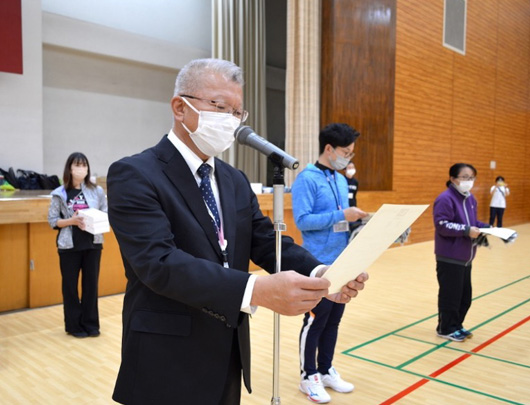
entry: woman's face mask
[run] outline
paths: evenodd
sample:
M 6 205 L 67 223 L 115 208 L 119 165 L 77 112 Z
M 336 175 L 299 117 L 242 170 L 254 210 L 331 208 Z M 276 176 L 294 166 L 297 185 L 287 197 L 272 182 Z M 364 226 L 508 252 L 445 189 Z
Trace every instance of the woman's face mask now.
M 73 164 L 71 167 L 71 173 L 73 178 L 78 181 L 83 181 L 87 175 L 88 173 L 88 166 L 84 165 L 77 165 Z
M 466 193 L 470 191 L 472 188 L 474 184 L 474 181 L 472 180 L 468 180 L 466 181 L 460 181 L 460 184 L 458 185 L 455 184 L 456 188 L 462 193 Z
M 191 139 L 203 154 L 210 157 L 218 155 L 230 147 L 235 140 L 234 133 L 242 121 L 231 114 L 206 111 L 200 111 L 195 108 L 184 98 L 182 98 L 189 107 L 199 115 L 198 125 L 196 130 L 192 133 L 182 122 L 182 125 L 189 134 Z

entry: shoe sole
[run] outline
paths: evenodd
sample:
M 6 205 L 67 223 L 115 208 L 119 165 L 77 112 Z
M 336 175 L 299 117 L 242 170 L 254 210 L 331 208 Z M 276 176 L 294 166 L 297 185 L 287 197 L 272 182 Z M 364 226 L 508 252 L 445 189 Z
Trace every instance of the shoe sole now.
M 328 403 L 332 400 L 323 401 L 313 400 L 305 390 L 306 389 L 303 389 L 302 385 L 299 385 L 299 389 L 305 396 L 306 394 L 306 398 L 313 403 L 323 404 L 324 403 Z
M 463 342 L 469 337 L 465 337 L 462 339 L 456 339 L 449 336 L 443 335 L 441 335 L 437 333 L 437 336 L 444 339 L 456 342 Z
M 330 388 L 335 391 L 341 393 L 349 393 L 354 391 L 355 387 L 354 387 L 350 390 L 342 390 L 336 389 L 329 385 L 324 384 L 324 387 L 329 388 Z

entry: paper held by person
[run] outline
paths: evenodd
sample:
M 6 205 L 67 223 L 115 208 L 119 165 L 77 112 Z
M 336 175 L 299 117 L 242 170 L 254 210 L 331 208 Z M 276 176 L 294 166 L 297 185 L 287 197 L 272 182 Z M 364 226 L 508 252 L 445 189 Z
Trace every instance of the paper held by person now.
M 383 204 L 359 233 L 351 242 L 325 273 L 323 277 L 331 282 L 329 290 L 330 295 L 337 292 L 349 281 L 354 279 L 368 268 L 409 226 L 426 210 L 429 205 L 403 205 Z
M 495 236 L 504 240 L 508 240 L 513 237 L 516 233 L 516 231 L 512 229 L 508 228 L 498 227 L 494 227 L 490 228 L 479 228 L 481 233 L 488 234 L 494 236 Z

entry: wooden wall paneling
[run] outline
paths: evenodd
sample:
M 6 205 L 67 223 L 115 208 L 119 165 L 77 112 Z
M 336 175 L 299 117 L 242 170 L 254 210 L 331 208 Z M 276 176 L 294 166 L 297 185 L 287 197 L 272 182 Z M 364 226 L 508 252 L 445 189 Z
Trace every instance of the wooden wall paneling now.
M 33 269 L 29 271 L 29 307 L 32 308 L 62 303 L 61 276 L 58 253 L 56 246 L 56 242 L 57 231 L 50 228 L 47 222 L 29 224 L 29 257 L 33 262 Z
M 410 240 L 414 242 L 433 239 L 432 205 L 437 195 L 444 190 L 451 159 L 451 141 L 450 137 L 452 115 L 451 111 L 453 90 L 453 64 L 452 55 L 448 55 L 447 50 L 441 46 L 442 25 L 432 23 L 440 20 L 440 15 L 443 11 L 443 5 L 429 3 L 405 4 L 399 2 L 397 12 L 396 80 L 396 104 L 394 146 L 394 187 L 396 191 L 395 202 L 400 203 L 430 204 L 429 209 L 413 224 Z
M 395 32 L 395 0 L 361 0 L 353 2 L 344 0 L 323 1 L 322 50 L 321 127 L 333 122 L 344 122 L 358 129 L 362 135 L 356 143 L 356 155 L 355 162 L 361 169 L 357 177 L 365 190 L 392 190 L 394 90 Z
M 99 286 L 99 296 L 103 296 L 113 294 L 124 292 L 126 287 L 127 280 L 125 276 L 125 272 L 119 246 L 113 231 L 104 234 L 104 241 L 100 267 Z
M 365 190 L 361 181 L 358 197 L 359 206 L 370 211 L 376 209 L 382 203 L 423 203 L 432 204 L 437 195 L 444 190 L 450 166 L 458 161 L 468 161 L 477 167 L 479 174 L 474 191 L 479 203 L 479 217 L 487 222 L 490 200 L 489 189 L 495 177 L 500 174 L 506 176 L 512 190 L 506 213 L 506 226 L 530 220 L 530 180 L 527 174 L 530 170 L 530 71 L 529 31 L 530 27 L 530 3 L 520 0 L 500 5 L 496 1 L 468 2 L 466 55 L 462 56 L 442 46 L 443 2 L 410 1 L 397 3 L 395 101 L 393 175 L 393 192 L 384 193 Z M 414 224 L 411 241 L 433 240 L 432 207 Z M 497 161 L 497 170 L 490 170 L 490 160 Z M 359 164 L 359 172 L 365 169 L 371 172 L 378 169 L 373 167 L 364 168 Z
M 524 174 L 522 177 L 522 183 L 518 190 L 518 193 L 511 197 L 511 200 L 517 199 L 523 202 L 523 211 L 522 218 L 523 222 L 530 222 L 530 205 L 530 176 L 527 174 L 530 173 L 530 113 L 527 113 L 526 120 L 525 152 L 525 163 L 523 168 Z M 529 68 L 527 78 L 527 111 L 530 111 L 530 70 Z M 527 53 L 530 66 L 530 48 Z
M 24 308 L 28 307 L 28 265 L 29 261 L 28 256 L 28 224 L 0 224 L 0 312 Z
M 34 270 L 30 271 L 29 282 L 29 307 L 31 308 L 62 303 L 61 280 L 59 257 L 55 243 L 57 231 L 51 229 L 47 223 L 35 223 L 30 225 L 29 244 L 30 257 L 34 263 Z M 99 289 L 99 296 L 125 292 L 126 280 L 119 247 L 114 234 L 110 232 L 105 234 L 100 268 Z M 79 292 L 81 292 L 81 284 L 78 285 Z
M 448 51 L 454 59 L 454 86 L 451 142 L 453 146 L 452 163 L 460 161 L 472 164 L 479 172 L 472 192 L 478 200 L 479 219 L 488 223 L 489 215 L 489 189 L 492 183 L 491 176 L 490 161 L 494 159 L 495 138 L 494 134 L 495 120 L 495 83 L 497 70 L 495 64 L 496 59 L 497 31 L 490 28 L 496 26 L 496 7 L 493 1 L 485 1 L 482 8 L 468 7 L 467 22 L 467 39 L 466 56 L 454 52 Z
M 498 33 L 496 99 L 495 154 L 498 165 L 494 176 L 500 175 L 504 176 L 513 194 L 507 199 L 506 224 L 516 222 L 515 218 L 523 218 L 528 210 L 528 205 L 524 203 L 524 183 L 529 174 L 525 170 L 525 163 L 529 157 L 527 151 L 522 147 L 528 138 L 527 125 L 530 108 L 530 101 L 528 95 L 529 81 L 530 27 L 529 18 L 530 14 L 528 2 L 519 0 L 510 3 L 510 7 L 498 5 Z

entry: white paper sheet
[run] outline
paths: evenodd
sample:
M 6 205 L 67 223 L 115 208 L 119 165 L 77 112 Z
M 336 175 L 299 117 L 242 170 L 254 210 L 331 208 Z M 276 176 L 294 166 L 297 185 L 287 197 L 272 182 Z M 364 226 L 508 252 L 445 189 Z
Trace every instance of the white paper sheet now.
M 346 248 L 330 267 L 323 277 L 331 282 L 329 290 L 330 294 L 338 292 L 349 281 L 355 278 L 369 267 L 418 217 L 426 210 L 429 205 L 401 205 L 383 204 L 359 233 Z
M 516 233 L 516 231 L 512 229 L 508 228 L 500 227 L 502 228 L 495 227 L 491 227 L 493 228 L 479 228 L 481 233 L 483 233 L 495 236 L 505 240 L 509 239 L 512 235 Z

